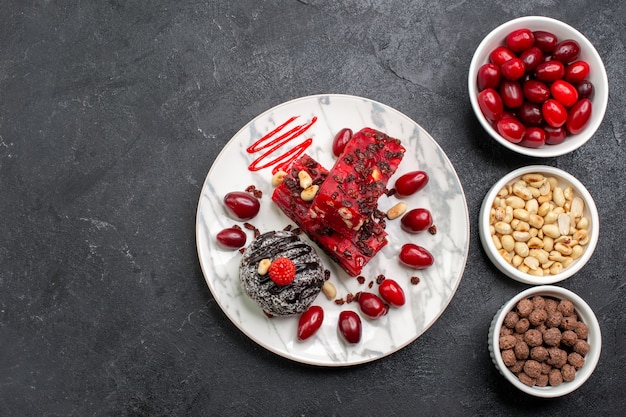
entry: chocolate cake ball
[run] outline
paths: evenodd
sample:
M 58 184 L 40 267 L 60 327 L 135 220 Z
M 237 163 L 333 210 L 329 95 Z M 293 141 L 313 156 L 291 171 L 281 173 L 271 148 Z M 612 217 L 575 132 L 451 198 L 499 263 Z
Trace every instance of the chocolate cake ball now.
M 320 292 L 325 279 L 324 268 L 320 258 L 313 248 L 297 235 L 289 231 L 272 231 L 260 235 L 252 241 L 243 254 L 239 272 L 240 281 L 244 290 L 249 297 L 259 305 L 267 316 L 290 316 L 304 312 L 314 301 Z M 295 264 L 296 270 L 295 280 L 287 285 L 278 285 L 271 280 L 268 274 L 261 275 L 258 271 L 259 262 L 265 259 L 273 260 L 280 257 L 287 257 Z

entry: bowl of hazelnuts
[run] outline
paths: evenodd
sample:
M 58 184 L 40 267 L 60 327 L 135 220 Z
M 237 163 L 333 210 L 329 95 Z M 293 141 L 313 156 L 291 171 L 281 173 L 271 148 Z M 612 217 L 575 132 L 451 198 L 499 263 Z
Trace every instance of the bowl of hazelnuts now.
M 504 304 L 494 317 L 489 332 L 489 349 L 492 360 L 498 370 L 510 383 L 523 392 L 537 397 L 552 398 L 568 394 L 579 388 L 592 374 L 599 360 L 601 348 L 601 333 L 597 318 L 587 303 L 575 293 L 560 287 L 547 285 L 533 287 L 521 292 Z

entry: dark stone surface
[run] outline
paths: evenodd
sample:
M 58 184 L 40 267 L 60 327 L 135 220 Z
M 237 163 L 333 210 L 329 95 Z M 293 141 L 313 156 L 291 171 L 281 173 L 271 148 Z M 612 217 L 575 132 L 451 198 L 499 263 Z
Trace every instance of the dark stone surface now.
M 0 416 L 307 415 L 618 415 L 626 406 L 622 377 L 625 371 L 624 211 L 626 74 L 624 65 L 626 9 L 621 1 L 484 1 L 462 2 L 341 1 L 131 1 L 5 0 L 0 3 L 0 349 Z M 221 311 L 206 286 L 197 260 L 194 231 L 196 204 L 204 178 L 221 148 L 237 130 L 259 113 L 283 101 L 316 93 L 342 93 L 364 96 L 395 107 L 421 124 L 442 146 L 456 168 L 466 193 L 472 227 L 469 259 L 459 290 L 442 317 L 420 339 L 384 360 L 347 369 L 320 369 L 293 363 L 268 352 L 240 333 Z M 603 351 L 597 370 L 584 386 L 564 399 L 542 400 L 524 396 L 503 380 L 491 364 L 485 341 L 489 322 L 500 305 L 524 287 L 500 276 L 483 253 L 476 230 L 478 210 L 485 192 L 500 176 L 520 166 L 538 162 L 560 167 L 579 177 L 596 199 L 602 223 L 600 243 L 588 266 L 562 285 L 580 294 L 595 310 L 603 330 Z M 606 63 L 611 89 L 607 116 L 592 142 L 569 155 L 541 161 L 515 155 L 490 140 L 471 113 L 465 79 L 473 50 L 488 31 L 510 18 L 532 14 L 548 15 L 572 24 L 591 39 Z

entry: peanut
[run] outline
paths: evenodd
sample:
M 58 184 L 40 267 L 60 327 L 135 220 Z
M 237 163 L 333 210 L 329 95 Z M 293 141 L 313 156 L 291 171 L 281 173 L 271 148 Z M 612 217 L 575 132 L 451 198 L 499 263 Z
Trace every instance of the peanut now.
M 499 250 L 503 248 L 501 247 L 503 247 L 500 239 L 496 234 L 492 235 L 492 238 L 494 245 L 498 251 Z
M 262 259 L 259 263 L 257 271 L 259 275 L 266 275 L 268 271 L 271 264 L 271 260 L 269 259 Z
M 273 187 L 276 187 L 282 183 L 287 174 L 284 170 L 278 170 L 272 177 L 272 178 L 271 182 Z
M 389 220 L 393 220 L 399 217 L 403 214 L 404 214 L 407 208 L 407 204 L 403 202 L 399 202 L 388 210 L 386 214 L 386 215 Z
M 331 282 L 327 280 L 323 283 L 322 290 L 325 295 L 327 299 L 331 300 L 335 298 L 337 294 L 337 291 L 335 287 Z
M 530 214 L 527 210 L 522 208 L 517 208 L 519 209 L 514 209 L 513 215 L 513 217 L 522 221 L 528 222 L 530 218 Z
M 312 184 L 313 182 L 311 177 L 309 173 L 303 170 L 298 172 L 299 183 L 301 188 L 305 189 L 309 188 Z
M 319 190 L 319 185 L 315 184 L 314 184 L 302 190 L 300 196 L 304 201 L 312 201 Z
M 509 234 L 505 234 L 505 235 L 500 236 L 500 241 L 502 245 L 502 248 L 508 252 L 510 252 L 514 250 L 515 241 L 513 237 Z M 493 235 L 496 236 L 498 235 Z

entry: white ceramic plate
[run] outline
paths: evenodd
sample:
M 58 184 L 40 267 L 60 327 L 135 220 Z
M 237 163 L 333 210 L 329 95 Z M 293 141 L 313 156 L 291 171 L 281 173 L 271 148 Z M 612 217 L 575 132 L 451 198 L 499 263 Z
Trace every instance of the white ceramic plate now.
M 203 185 L 197 209 L 196 234 L 198 255 L 207 284 L 215 299 L 232 322 L 251 339 L 272 352 L 298 362 L 322 366 L 342 366 L 359 364 L 382 358 L 402 348 L 416 339 L 436 321 L 451 300 L 461 280 L 469 248 L 469 220 L 467 206 L 462 187 L 453 167 L 442 149 L 428 133 L 408 117 L 388 106 L 365 98 L 342 95 L 317 95 L 296 99 L 279 105 L 258 116 L 236 133 L 215 160 Z M 265 136 L 276 138 L 297 127 L 313 122 L 310 127 L 274 153 L 274 157 L 309 139 L 313 140 L 306 152 L 330 170 L 334 162 L 331 147 L 334 135 L 345 126 L 355 131 L 365 127 L 372 127 L 400 139 L 407 150 L 399 169 L 389 183 L 391 188 L 396 178 L 404 173 L 418 169 L 426 171 L 430 178 L 426 187 L 412 196 L 403 199 L 411 208 L 424 207 L 432 211 L 437 233 L 408 234 L 400 229 L 400 220 L 387 221 L 388 245 L 361 271 L 366 280 L 364 284 L 349 276 L 319 250 L 338 292 L 338 298 L 368 289 L 368 282 L 375 281 L 370 291 L 377 292 L 376 277 L 381 274 L 394 279 L 403 287 L 408 302 L 402 307 L 390 309 L 387 315 L 377 320 L 364 319 L 362 340 L 356 345 L 347 345 L 337 333 L 338 313 L 344 309 L 359 310 L 356 302 L 339 306 L 320 293 L 315 303 L 324 307 L 325 317 L 321 329 L 311 338 L 302 342 L 297 341 L 296 334 L 298 317 L 268 319 L 246 295 L 239 284 L 238 269 L 241 256 L 240 252 L 220 249 L 214 238 L 219 231 L 234 224 L 243 224 L 227 216 L 223 203 L 224 194 L 253 185 L 263 192 L 260 214 L 249 222 L 262 232 L 281 229 L 292 223 L 272 202 L 271 167 L 252 172 L 248 166 L 264 152 L 249 153 L 246 149 Z M 409 241 L 427 248 L 435 258 L 435 264 L 424 270 L 415 270 L 399 264 L 398 256 L 401 246 Z M 384 211 L 399 201 L 394 197 L 382 196 L 378 206 Z M 414 285 L 409 281 L 412 276 L 420 277 L 420 284 Z M 248 230 L 248 243 L 254 238 Z

